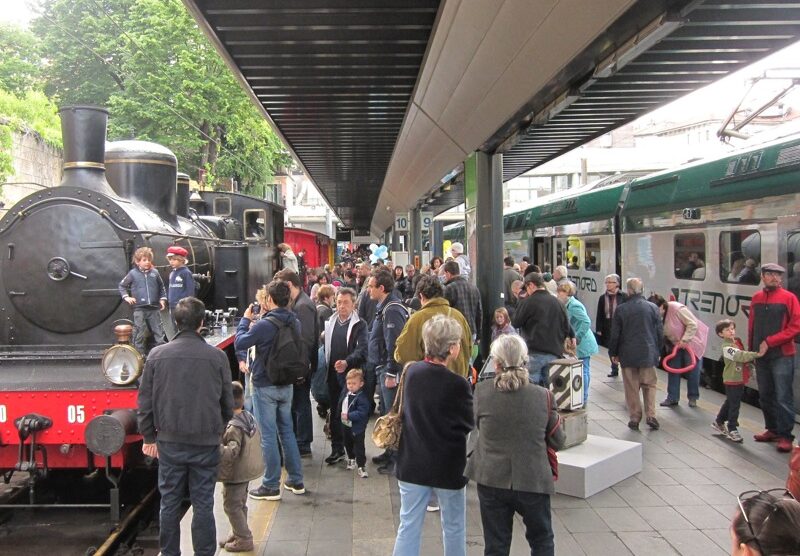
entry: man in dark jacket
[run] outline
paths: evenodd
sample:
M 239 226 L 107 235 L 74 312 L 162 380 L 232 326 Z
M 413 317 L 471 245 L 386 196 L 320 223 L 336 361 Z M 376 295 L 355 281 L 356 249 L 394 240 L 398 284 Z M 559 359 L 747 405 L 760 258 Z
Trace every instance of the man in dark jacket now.
M 541 386 L 547 386 L 549 382 L 549 366 L 552 361 L 561 357 L 564 352 L 564 341 L 570 337 L 575 344 L 575 335 L 569 323 L 567 314 L 562 304 L 546 290 L 542 274 L 530 271 L 525 278 L 524 284 L 528 295 L 520 301 L 512 319 L 512 325 L 519 330 L 529 349 L 529 358 L 528 367 L 532 381 Z
M 626 283 L 628 300 L 617 308 L 614 314 L 608 349 L 612 362 L 621 365 L 625 392 L 626 405 L 629 413 L 629 429 L 638 430 L 642 415 L 642 405 L 639 398 L 639 390 L 642 391 L 646 421 L 649 427 L 656 430 L 660 427 L 655 415 L 655 402 L 657 378 L 655 368 L 659 361 L 663 336 L 663 323 L 656 305 L 645 300 L 643 296 L 643 284 L 640 278 L 629 278 Z
M 148 357 L 138 393 L 138 416 L 139 430 L 145 439 L 142 450 L 145 455 L 159 459 L 158 480 L 161 497 L 160 508 L 160 546 L 162 555 L 173 556 L 180 554 L 180 521 L 183 514 L 181 508 L 187 483 L 193 507 L 192 540 L 195 554 L 212 556 L 216 550 L 215 525 L 213 509 L 217 467 L 220 460 L 220 441 L 226 425 L 234 413 L 228 358 L 222 351 L 207 344 L 199 334 L 205 312 L 205 305 L 193 296 L 178 301 L 174 313 L 179 332 L 172 342 L 154 348 Z
M 266 306 L 269 311 L 265 317 L 251 325 L 252 305 L 246 310 L 237 329 L 235 348 L 238 352 L 256 346 L 256 355 L 251 368 L 253 391 L 252 398 L 254 411 L 262 436 L 262 449 L 266 466 L 266 471 L 260 486 L 249 493 L 250 498 L 268 500 L 281 500 L 281 463 L 278 436 L 282 448 L 288 477 L 284 485 L 287 490 L 299 495 L 305 493 L 301 460 L 293 428 L 291 411 L 293 392 L 293 385 L 273 385 L 265 365 L 278 333 L 278 328 L 269 317 L 291 324 L 297 332 L 301 332 L 299 319 L 287 309 L 290 299 L 290 290 L 285 282 L 275 279 L 267 287 Z
M 753 437 L 757 442 L 776 442 L 776 449 L 781 452 L 790 452 L 792 447 L 794 420 L 793 380 L 794 374 L 795 337 L 800 333 L 800 303 L 795 295 L 781 286 L 786 269 L 774 263 L 768 263 L 761 266 L 761 278 L 765 287 L 752 297 L 748 325 L 748 334 L 750 349 L 757 352 L 763 347 L 768 348 L 764 356 L 756 360 L 756 374 L 759 390 L 759 398 L 765 422 L 765 431 Z
M 603 295 L 599 297 L 596 314 L 596 335 L 598 343 L 604 347 L 608 347 L 614 315 L 617 307 L 627 299 L 627 295 L 620 290 L 621 282 L 619 275 L 615 274 L 609 274 L 605 279 L 605 285 L 606 291 Z M 612 362 L 611 367 L 611 372 L 606 376 L 611 377 L 618 377 L 619 369 L 618 364 Z
M 325 462 L 331 465 L 345 459 L 342 424 L 338 417 L 340 406 L 336 405 L 345 389 L 345 378 L 348 371 L 354 368 L 360 368 L 367 359 L 367 327 L 355 311 L 355 291 L 350 288 L 342 288 L 337 292 L 336 303 L 336 312 L 325 322 L 324 339 L 328 390 L 331 407 L 330 427 L 332 452 Z
M 370 297 L 377 302 L 376 313 L 369 335 L 368 361 L 374 366 L 385 412 L 389 411 L 393 405 L 402 368 L 394 359 L 395 344 L 408 318 L 408 312 L 395 290 L 391 272 L 384 268 L 374 272 L 368 283 Z M 394 453 L 388 450 L 372 459 L 374 463 L 383 465 L 377 469 L 381 474 L 391 474 L 394 469 Z
M 301 322 L 301 334 L 306 347 L 309 358 L 309 370 L 306 377 L 294 385 L 294 390 L 292 404 L 292 414 L 295 433 L 301 457 L 311 457 L 311 444 L 313 440 L 313 430 L 312 411 L 310 398 L 311 388 L 311 371 L 317 368 L 318 360 L 318 342 L 320 333 L 316 307 L 309 297 L 302 289 L 302 283 L 298 274 L 292 270 L 284 269 L 276 274 L 276 278 L 286 282 L 290 289 L 290 308 Z

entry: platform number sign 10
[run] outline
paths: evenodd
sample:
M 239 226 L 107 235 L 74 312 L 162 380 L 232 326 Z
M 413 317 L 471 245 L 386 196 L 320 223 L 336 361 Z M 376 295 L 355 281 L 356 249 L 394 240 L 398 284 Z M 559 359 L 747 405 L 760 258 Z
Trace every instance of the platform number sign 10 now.
M 395 216 L 395 232 L 409 232 L 409 212 L 398 212 Z

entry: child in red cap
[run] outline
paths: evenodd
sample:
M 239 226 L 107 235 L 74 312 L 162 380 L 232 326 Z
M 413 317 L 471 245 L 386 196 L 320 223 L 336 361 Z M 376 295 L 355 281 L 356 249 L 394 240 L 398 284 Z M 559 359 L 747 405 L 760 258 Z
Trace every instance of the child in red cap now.
M 185 248 L 178 246 L 172 246 L 168 248 L 166 256 L 169 263 L 172 268 L 169 278 L 168 295 L 167 293 L 170 315 L 174 329 L 177 330 L 172 314 L 175 307 L 180 300 L 186 297 L 195 296 L 196 292 L 196 285 L 191 271 L 185 266 L 187 261 L 188 252 Z

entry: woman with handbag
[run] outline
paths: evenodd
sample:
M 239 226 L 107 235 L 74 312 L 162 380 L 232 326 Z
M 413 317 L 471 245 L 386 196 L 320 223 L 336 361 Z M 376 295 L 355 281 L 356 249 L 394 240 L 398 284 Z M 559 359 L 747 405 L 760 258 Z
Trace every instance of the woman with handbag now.
M 532 555 L 551 556 L 555 553 L 551 518 L 550 497 L 554 492 L 554 478 L 557 474 L 557 461 L 548 454 L 563 447 L 565 437 L 552 395 L 548 390 L 530 382 L 527 367 L 528 351 L 525 342 L 518 336 L 504 335 L 491 345 L 491 355 L 496 367 L 495 378 L 477 384 L 474 403 L 475 429 L 471 435 L 466 472 L 467 477 L 476 482 L 485 542 L 484 556 L 509 555 L 515 512 L 520 514 L 526 527 L 526 535 Z
M 687 394 L 689 407 L 696 407 L 699 396 L 699 388 L 700 376 L 703 364 L 703 356 L 707 343 L 708 327 L 696 317 L 692 313 L 686 306 L 676 301 L 668 301 L 659 295 L 653 294 L 647 299 L 658 307 L 664 324 L 664 335 L 667 341 L 667 353 L 676 345 L 683 349 L 671 364 L 675 369 L 685 367 L 690 364 L 692 355 L 696 358 L 696 363 L 693 369 L 687 372 Z M 664 407 L 671 407 L 679 405 L 681 375 L 670 372 L 668 378 L 667 398 L 659 404 Z
M 415 556 L 419 554 L 422 528 L 430 493 L 436 492 L 441 510 L 444 552 L 445 556 L 464 556 L 466 552 L 466 480 L 464 476 L 467 437 L 473 425 L 472 394 L 468 380 L 448 370 L 448 364 L 459 355 L 463 329 L 455 319 L 442 315 L 435 315 L 422 327 L 422 336 L 425 347 L 425 360 L 410 365 L 403 374 L 398 399 L 402 430 L 400 437 L 396 471 L 401 498 L 400 522 L 393 552 L 394 556 Z

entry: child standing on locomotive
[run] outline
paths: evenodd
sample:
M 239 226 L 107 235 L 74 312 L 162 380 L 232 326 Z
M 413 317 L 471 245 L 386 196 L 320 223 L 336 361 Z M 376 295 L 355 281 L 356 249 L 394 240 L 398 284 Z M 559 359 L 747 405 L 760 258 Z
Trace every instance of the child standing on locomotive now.
M 186 267 L 188 252 L 185 248 L 178 246 L 170 246 L 167 250 L 166 257 L 172 269 L 169 278 L 169 284 L 167 293 L 170 317 L 173 330 L 177 330 L 173 315 L 174 308 L 180 300 L 186 297 L 195 296 L 196 292 L 196 285 L 191 271 Z
M 134 266 L 122 280 L 119 285 L 119 292 L 125 302 L 134 307 L 133 316 L 135 330 L 133 340 L 134 346 L 142 355 L 146 355 L 145 332 L 148 328 L 154 339 L 155 345 L 160 345 L 166 342 L 159 312 L 166 308 L 167 298 L 165 286 L 158 272 L 153 266 L 153 251 L 148 247 L 140 247 L 135 252 L 133 258 Z

